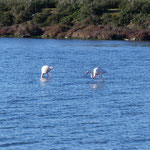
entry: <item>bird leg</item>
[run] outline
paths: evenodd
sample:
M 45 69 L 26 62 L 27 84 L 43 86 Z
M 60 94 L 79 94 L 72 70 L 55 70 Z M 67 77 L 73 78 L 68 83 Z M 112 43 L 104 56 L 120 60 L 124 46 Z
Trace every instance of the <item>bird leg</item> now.
M 51 79 L 52 75 L 49 71 L 49 73 Z
M 104 79 L 102 75 L 102 83 L 104 83 Z
M 100 74 L 98 74 L 99 82 L 100 84 Z

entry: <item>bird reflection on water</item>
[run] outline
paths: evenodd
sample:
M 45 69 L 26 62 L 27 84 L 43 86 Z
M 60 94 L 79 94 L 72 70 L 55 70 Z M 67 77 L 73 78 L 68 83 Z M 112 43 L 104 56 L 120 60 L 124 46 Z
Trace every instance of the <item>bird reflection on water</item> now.
M 95 90 L 100 88 L 100 84 L 98 83 L 96 84 L 91 84 L 91 87 Z
M 42 85 L 46 85 L 48 83 L 46 82 L 51 82 L 52 78 L 53 77 L 48 77 L 50 76 L 46 77 L 41 77 L 40 80 Z
M 93 90 L 99 90 L 103 88 L 103 84 L 105 83 L 99 83 L 101 82 L 94 83 L 88 82 L 88 83 Z

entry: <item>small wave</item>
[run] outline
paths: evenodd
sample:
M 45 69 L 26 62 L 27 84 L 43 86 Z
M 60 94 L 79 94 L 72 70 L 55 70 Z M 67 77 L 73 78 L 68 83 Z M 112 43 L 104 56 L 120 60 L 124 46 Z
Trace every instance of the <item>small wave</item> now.
M 40 142 L 38 141 L 31 141 L 27 142 L 14 142 L 10 143 L 0 144 L 0 147 L 8 147 L 21 145 L 32 144 Z

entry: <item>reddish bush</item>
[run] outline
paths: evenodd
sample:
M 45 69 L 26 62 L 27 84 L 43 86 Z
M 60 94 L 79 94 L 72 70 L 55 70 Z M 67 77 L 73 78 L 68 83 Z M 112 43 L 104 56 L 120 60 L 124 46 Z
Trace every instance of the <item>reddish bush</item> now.
M 55 25 L 57 26 L 52 26 L 43 28 L 44 34 L 44 36 L 55 37 L 57 37 L 58 36 L 63 38 L 65 36 L 65 32 L 66 32 L 71 28 L 67 25 Z
M 32 25 L 25 23 L 27 24 L 16 25 L 12 26 L 2 27 L 0 29 L 0 36 L 20 36 L 24 37 L 39 36 L 43 35 L 43 37 L 50 38 L 48 37 L 55 38 L 73 38 L 90 39 L 109 40 L 121 40 L 125 39 L 130 40 L 150 40 L 150 31 L 146 30 L 138 30 L 130 29 L 126 27 L 113 27 L 101 25 L 95 26 L 97 25 L 89 25 L 78 23 L 71 27 L 72 26 L 60 24 L 55 26 L 46 27 L 42 29 L 36 25 Z

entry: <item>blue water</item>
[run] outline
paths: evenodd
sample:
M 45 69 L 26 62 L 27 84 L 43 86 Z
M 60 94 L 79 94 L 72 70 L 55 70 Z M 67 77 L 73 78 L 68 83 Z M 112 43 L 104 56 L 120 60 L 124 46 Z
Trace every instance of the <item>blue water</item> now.
M 150 43 L 146 42 L 112 41 L 78 40 L 57 40 L 35 39 L 21 39 L 1 38 L 0 41 L 0 150 L 150 150 Z M 104 83 L 98 83 L 98 78 L 94 79 L 85 76 L 85 72 L 92 69 L 98 66 L 109 72 L 103 75 L 104 79 Z M 46 78 L 40 79 L 42 65 L 49 65 L 55 68 L 51 71 L 52 79 Z

